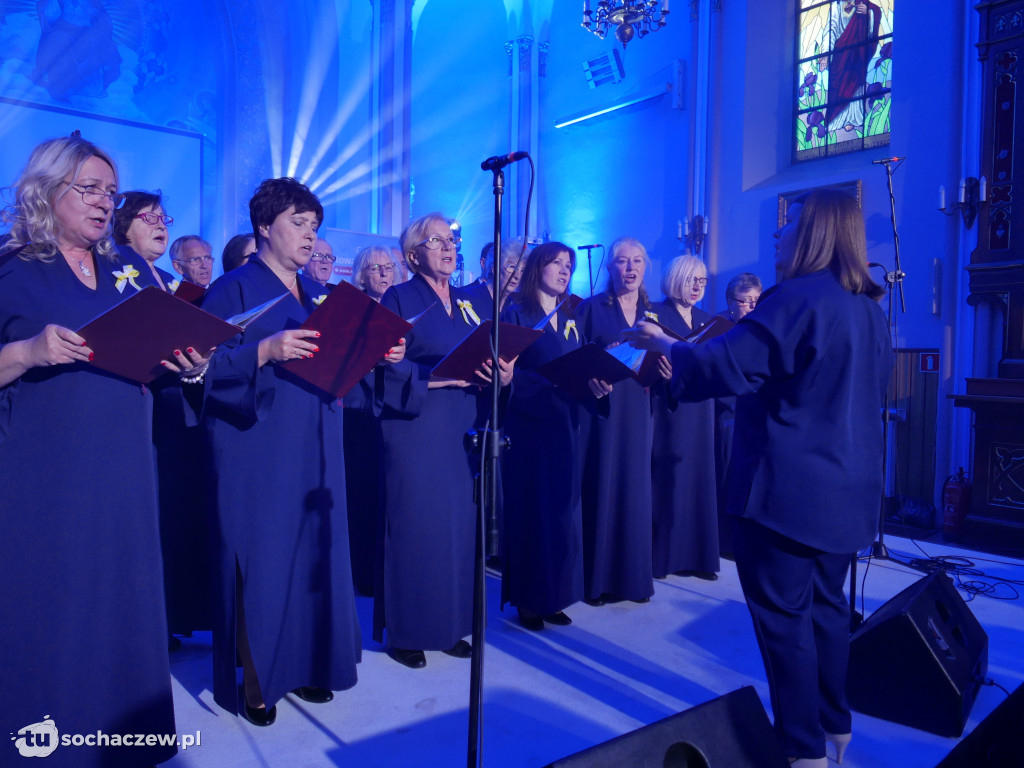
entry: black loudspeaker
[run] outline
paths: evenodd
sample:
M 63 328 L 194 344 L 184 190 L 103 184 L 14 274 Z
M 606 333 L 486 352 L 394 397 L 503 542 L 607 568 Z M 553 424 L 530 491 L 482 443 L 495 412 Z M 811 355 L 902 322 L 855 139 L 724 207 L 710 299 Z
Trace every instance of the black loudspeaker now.
M 946 575 L 936 571 L 912 585 L 879 608 L 852 636 L 847 691 L 850 707 L 862 713 L 944 736 L 957 737 L 961 734 L 988 666 L 988 637 Z
M 754 688 L 747 686 L 738 690 L 550 764 L 548 768 L 691 768 L 788 768 L 788 762 Z
M 935 768 L 1022 768 L 1024 764 L 1024 752 L 1021 748 L 1021 735 L 1024 731 L 1024 684 L 1018 688 L 991 713 L 938 764 Z

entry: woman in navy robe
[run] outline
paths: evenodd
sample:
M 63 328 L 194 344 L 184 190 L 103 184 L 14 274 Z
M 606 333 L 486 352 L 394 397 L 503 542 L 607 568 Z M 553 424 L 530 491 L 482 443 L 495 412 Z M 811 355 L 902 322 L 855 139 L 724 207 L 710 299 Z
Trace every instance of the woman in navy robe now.
M 13 226 L 0 258 L 0 484 L 3 529 L 0 538 L 0 611 L 6 626 L 0 637 L 0 671 L 5 693 L 0 704 L 0 724 L 16 741 L 6 749 L 44 758 L 52 766 L 148 766 L 171 758 L 175 746 L 56 747 L 59 733 L 175 734 L 164 610 L 152 442 L 152 400 L 147 388 L 91 367 L 89 341 L 73 331 L 153 282 L 147 264 L 134 253 L 119 253 L 110 237 L 111 215 L 121 200 L 116 169 L 111 157 L 90 142 L 75 136 L 43 142 L 34 150 L 17 186 L 15 203 L 6 213 Z
M 534 369 L 579 347 L 581 340 L 572 312 L 560 304 L 566 300 L 575 263 L 575 251 L 560 242 L 547 242 L 535 248 L 528 257 L 518 289 L 502 312 L 502 321 L 533 328 L 550 316 L 543 328 L 543 335 L 526 349 L 517 361 L 504 429 L 512 444 L 504 456 L 503 487 L 504 491 L 502 599 L 517 607 L 520 624 L 531 630 L 543 629 L 544 621 L 561 626 L 572 622 L 563 610 L 583 598 L 582 519 L 579 452 L 579 408 L 574 398 L 556 387 Z
M 371 372 L 345 396 L 344 438 L 350 550 L 355 588 L 363 595 L 373 596 L 378 531 L 383 513 L 384 476 L 381 459 L 382 441 L 378 408 L 374 394 L 375 372 Z M 389 250 L 380 246 L 368 246 L 358 253 L 353 268 L 354 284 L 378 303 L 392 283 L 395 271 Z
M 893 358 L 886 320 L 876 301 L 885 293 L 868 275 L 863 221 L 856 199 L 836 190 L 818 190 L 809 194 L 798 221 L 782 227 L 777 248 L 782 282 L 762 296 L 757 308 L 724 335 L 700 345 L 676 344 L 649 323 L 630 333 L 634 344 L 671 356 L 673 392 L 679 399 L 694 400 L 737 394 L 736 428 L 726 509 L 735 516 L 734 541 L 737 568 L 767 673 L 777 735 L 795 766 L 825 768 L 827 743 L 831 743 L 840 762 L 851 737 L 851 717 L 845 693 L 849 648 L 849 605 L 843 592 L 851 557 L 874 540 L 882 491 L 883 404 Z
M 714 438 L 715 414 L 713 401 L 679 402 L 672 394 L 665 380 L 652 387 L 653 411 L 652 494 L 653 530 L 653 571 L 656 578 L 664 578 L 671 573 L 716 581 L 719 568 L 719 548 Z M 667 299 L 654 306 L 659 322 L 684 337 L 711 320 L 711 315 L 695 305 L 703 298 L 708 273 L 703 262 L 692 256 L 681 256 L 671 262 L 664 275 L 662 289 Z M 665 372 L 671 377 L 671 365 L 665 365 Z
M 381 304 L 408 320 L 421 315 L 408 335 L 405 360 L 384 370 L 384 400 L 381 421 L 386 492 L 383 540 L 374 593 L 374 638 L 381 643 L 387 630 L 387 654 L 406 667 L 420 668 L 426 665 L 425 650 L 444 651 L 456 657 L 469 658 L 473 649 L 463 638 L 471 633 L 476 518 L 472 478 L 464 449 L 465 436 L 473 425 L 479 388 L 463 380 L 438 379 L 430 372 L 478 323 L 472 312 L 457 305 L 464 295 L 448 283 L 456 265 L 456 239 L 443 215 L 434 212 L 412 222 L 400 236 L 401 247 L 413 276 L 409 281 L 389 288 Z M 502 365 L 502 382 L 511 381 L 512 367 Z M 490 366 L 481 372 L 489 376 Z
M 156 456 L 161 542 L 170 649 L 175 649 L 182 644 L 174 635 L 191 636 L 194 631 L 212 630 L 211 605 L 211 566 L 209 548 L 209 524 L 211 488 L 209 481 L 209 459 L 201 428 L 185 424 L 181 385 L 171 377 L 163 377 L 152 385 L 154 400 L 154 448 Z M 169 245 L 168 230 L 174 219 L 167 215 L 159 192 L 127 191 L 123 205 L 113 215 L 113 237 L 116 244 L 131 249 L 146 261 L 155 283 L 166 292 L 175 278 L 155 265 Z
M 585 594 L 588 605 L 603 605 L 608 599 L 647 602 L 653 593 L 651 485 L 652 418 L 649 392 L 632 378 L 610 385 L 592 379 L 591 388 L 597 398 L 596 407 L 587 408 L 581 420 L 582 482 Z M 610 246 L 609 278 L 607 290 L 582 302 L 577 309 L 579 327 L 586 340 L 606 347 L 622 341 L 622 333 L 653 311 L 642 281 L 649 261 L 643 245 L 633 238 L 619 238 Z
M 276 702 L 291 690 L 306 702 L 321 703 L 332 700 L 331 692 L 350 688 L 356 683 L 361 641 L 355 608 L 348 546 L 341 409 L 336 400 L 294 378 L 277 364 L 316 355 L 316 329 L 298 329 L 326 294 L 326 288 L 298 273 L 310 258 L 324 212 L 318 200 L 305 186 L 290 178 L 264 180 L 250 201 L 250 214 L 257 240 L 257 253 L 246 264 L 224 275 L 209 289 L 203 308 L 225 319 L 284 297 L 215 352 L 206 375 L 204 411 L 217 485 L 215 546 L 217 582 L 214 610 L 214 693 L 216 702 L 233 714 L 241 712 L 256 725 L 271 725 L 276 717 Z M 236 683 L 236 652 L 243 666 L 242 697 Z

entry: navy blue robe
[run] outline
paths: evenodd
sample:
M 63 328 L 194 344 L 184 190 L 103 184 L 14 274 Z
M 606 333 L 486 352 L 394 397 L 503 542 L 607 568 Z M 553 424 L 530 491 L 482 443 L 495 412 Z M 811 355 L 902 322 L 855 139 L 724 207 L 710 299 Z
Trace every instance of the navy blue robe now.
M 214 621 L 214 691 L 216 702 L 229 711 L 238 713 L 236 677 L 236 612 L 244 608 L 245 626 L 260 688 L 268 709 L 289 691 L 304 685 L 343 691 L 356 683 L 361 644 L 352 583 L 347 527 L 341 407 L 336 400 L 309 388 L 271 362 L 258 369 L 258 342 L 284 329 L 297 328 L 315 308 L 314 300 L 327 293 L 320 285 L 299 274 L 301 302 L 289 294 L 237 336 L 217 349 L 206 375 L 205 419 L 217 482 L 216 556 L 218 581 Z M 277 276 L 256 257 L 217 280 L 204 300 L 204 309 L 225 319 L 289 292 Z M 236 605 L 237 572 L 245 606 Z
M 538 615 L 554 614 L 583 598 L 583 554 L 579 443 L 579 409 L 575 399 L 535 372 L 536 367 L 580 347 L 580 331 L 565 327 L 569 316 L 561 312 L 557 315 L 558 331 L 546 322 L 543 335 L 522 353 L 515 366 L 514 379 L 504 427 L 511 444 L 504 457 L 503 478 L 504 499 L 502 585 L 502 601 Z M 514 303 L 503 310 L 502 321 L 533 328 L 545 317 L 543 313 Z
M 719 549 L 714 434 L 715 404 L 710 400 L 694 403 L 680 403 L 670 392 L 666 382 L 660 381 L 652 388 L 653 414 L 652 489 L 653 517 L 653 573 L 658 578 L 683 570 L 714 572 L 719 571 Z M 712 319 L 710 314 L 696 307 L 692 309 L 693 328 L 689 327 L 672 302 L 667 300 L 653 306 L 660 322 L 683 336 Z
M 376 374 L 375 370 L 361 380 L 344 398 L 345 411 L 343 423 L 349 541 L 354 585 L 359 594 L 373 596 L 379 528 L 383 518 L 384 479 L 382 461 L 382 437 L 374 391 Z
M 651 471 L 652 430 L 650 393 L 632 378 L 614 384 L 611 394 L 597 402 L 598 408 L 586 408 L 581 419 L 581 440 L 583 464 L 582 484 L 585 592 L 587 598 L 596 599 L 604 594 L 624 599 L 641 600 L 653 595 Z M 605 346 L 621 340 L 621 332 L 629 327 L 617 300 L 608 293 L 600 293 L 581 303 L 576 311 L 582 335 L 589 341 Z M 641 305 L 637 311 L 637 321 L 642 320 L 644 310 Z M 597 411 L 606 408 L 607 418 Z
M 0 504 L 3 528 L 0 537 L 0 611 L 6 627 L 0 634 L 0 673 L 4 694 L 0 699 L 0 724 L 8 735 L 49 716 L 59 733 L 171 734 L 175 732 L 164 610 L 152 437 L 152 400 L 148 389 L 82 363 L 34 368 L 0 390 Z M 137 291 L 126 281 L 119 292 L 112 272 L 130 264 L 141 274 L 134 280 L 140 288 L 153 283 L 148 266 L 134 254 L 119 254 L 117 264 L 96 255 L 96 290 L 81 284 L 60 253 L 48 262 L 10 257 L 0 260 L 0 344 L 29 339 L 52 322 L 75 330 Z M 176 747 L 59 747 L 44 763 L 49 766 L 144 766 L 167 760 Z M 13 741 L 4 750 L 17 755 Z
M 195 631 L 212 630 L 212 568 L 210 550 L 210 519 L 213 493 L 209 454 L 202 427 L 186 424 L 181 385 L 176 377 L 163 377 L 153 384 L 154 404 L 153 432 L 156 461 L 161 543 L 168 628 L 171 634 L 191 635 Z M 169 272 L 156 268 L 167 286 L 173 279 Z
M 431 370 L 476 324 L 466 322 L 454 302 L 462 296 L 458 288 L 451 288 L 452 314 L 450 318 L 433 289 L 421 276 L 415 275 L 408 281 L 387 289 L 381 304 L 408 319 L 431 307 L 407 335 L 407 354 L 401 363 L 383 367 L 384 401 L 381 420 L 386 484 L 382 555 L 375 587 L 374 636 L 380 643 L 385 627 L 389 647 L 419 650 L 446 650 L 472 631 L 472 606 L 476 519 L 472 480 L 463 441 L 476 416 L 477 387 L 427 389 Z

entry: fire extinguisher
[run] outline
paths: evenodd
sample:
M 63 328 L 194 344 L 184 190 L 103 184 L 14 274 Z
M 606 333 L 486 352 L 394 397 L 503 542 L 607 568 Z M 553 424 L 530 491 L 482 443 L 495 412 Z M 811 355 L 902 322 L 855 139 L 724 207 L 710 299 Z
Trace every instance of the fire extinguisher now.
M 943 485 L 943 536 L 946 541 L 960 541 L 963 521 L 970 509 L 972 487 L 961 467 L 956 475 L 949 476 Z

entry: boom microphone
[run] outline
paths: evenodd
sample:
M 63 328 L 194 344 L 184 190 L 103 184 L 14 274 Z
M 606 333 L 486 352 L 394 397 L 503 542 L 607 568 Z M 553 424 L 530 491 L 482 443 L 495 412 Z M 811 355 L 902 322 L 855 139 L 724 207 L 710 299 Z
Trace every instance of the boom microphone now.
M 906 157 L 894 156 L 895 157 L 884 158 L 873 160 L 871 164 L 884 164 L 896 162 L 901 161 L 906 159 Z
M 600 247 L 604 247 L 603 246 L 602 244 L 593 244 L 589 245 L 583 245 L 577 246 L 577 250 L 582 249 L 591 249 Z
M 515 151 L 505 155 L 491 157 L 481 163 L 481 169 L 486 170 L 497 171 L 514 162 L 528 157 L 529 153 L 525 151 Z

